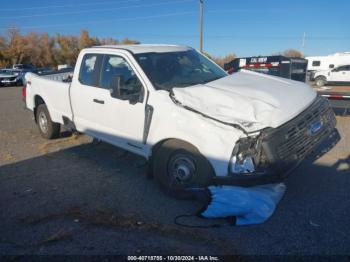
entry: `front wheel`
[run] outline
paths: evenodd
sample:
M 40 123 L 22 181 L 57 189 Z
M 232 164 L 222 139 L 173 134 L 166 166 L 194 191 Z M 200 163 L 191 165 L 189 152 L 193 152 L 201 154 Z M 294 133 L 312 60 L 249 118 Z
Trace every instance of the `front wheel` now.
M 191 196 L 187 189 L 195 187 L 204 187 L 209 185 L 213 178 L 214 172 L 208 160 L 194 147 L 188 143 L 178 140 L 168 140 L 163 143 L 154 156 L 153 171 L 155 178 L 166 193 L 179 199 L 183 199 L 190 198 Z
M 52 121 L 46 105 L 44 104 L 40 104 L 37 109 L 36 112 L 36 120 L 38 125 L 39 131 L 42 137 L 48 139 L 53 139 L 58 137 L 60 132 L 60 124 Z
M 327 80 L 326 77 L 322 76 L 318 76 L 317 78 L 316 76 L 315 83 L 317 87 L 321 87 L 327 84 Z

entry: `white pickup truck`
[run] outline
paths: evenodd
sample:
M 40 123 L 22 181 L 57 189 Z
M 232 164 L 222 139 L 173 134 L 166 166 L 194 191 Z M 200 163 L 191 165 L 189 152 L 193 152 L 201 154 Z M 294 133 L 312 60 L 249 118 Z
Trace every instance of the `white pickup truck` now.
M 327 84 L 349 84 L 350 82 L 350 64 L 348 65 L 344 65 L 337 67 L 333 69 L 317 71 L 314 75 L 315 83 L 318 87 L 321 87 Z
M 311 152 L 332 137 L 335 130 L 335 117 L 326 99 L 319 97 L 311 87 L 303 83 L 244 70 L 230 76 L 213 62 L 190 47 L 171 45 L 131 45 L 129 46 L 100 46 L 82 50 L 78 58 L 71 83 L 60 82 L 41 77 L 31 73 L 26 75 L 27 85 L 24 91 L 26 107 L 32 110 L 42 136 L 49 139 L 58 137 L 61 124 L 78 131 L 140 155 L 149 161 L 153 175 L 166 191 L 177 197 L 186 197 L 188 188 L 219 184 L 251 185 L 279 180 Z

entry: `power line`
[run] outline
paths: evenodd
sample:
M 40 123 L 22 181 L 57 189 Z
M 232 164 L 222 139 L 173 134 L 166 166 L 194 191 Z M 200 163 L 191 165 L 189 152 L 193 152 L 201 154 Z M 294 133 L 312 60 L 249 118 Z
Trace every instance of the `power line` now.
M 206 12 L 211 13 L 279 13 L 289 13 L 292 11 L 296 11 L 301 10 L 296 8 L 285 10 L 287 9 L 268 8 L 270 9 L 256 9 L 250 8 L 248 9 L 225 9 L 209 10 Z M 303 11 L 308 11 L 313 9 L 307 8 L 303 8 Z
M 229 39 L 241 41 L 245 41 L 260 40 L 264 41 L 273 40 L 300 40 L 300 36 L 283 36 L 255 35 L 206 35 L 206 38 L 219 39 Z M 197 34 L 160 34 L 148 33 L 142 32 L 144 33 L 132 33 L 133 35 L 144 36 L 157 37 L 180 38 L 195 38 L 197 39 L 201 36 Z M 329 41 L 336 40 L 350 40 L 350 35 L 349 37 L 339 36 L 316 36 L 312 37 L 308 36 L 308 40 L 326 41 L 331 40 Z M 118 34 L 130 34 L 130 32 L 115 32 Z
M 128 18 L 116 18 L 100 20 L 92 20 L 85 22 L 66 23 L 46 25 L 33 26 L 29 26 L 19 27 L 22 29 L 26 29 L 45 28 L 67 26 L 76 25 L 97 24 L 115 21 L 130 21 L 147 19 L 169 17 L 176 16 L 189 15 L 193 15 L 197 13 L 189 11 L 190 12 L 179 12 L 149 16 L 145 16 Z M 300 39 L 300 36 L 289 36 L 263 35 L 259 36 L 255 35 L 245 35 L 241 36 L 235 35 L 207 35 L 206 38 L 216 38 L 242 40 L 244 41 L 249 40 L 291 40 Z M 350 36 L 308 36 L 308 40 L 346 40 L 350 39 Z M 160 35 L 153 34 L 153 36 L 166 37 L 179 37 L 198 38 L 198 35 L 170 35 L 158 34 Z M 157 5 L 184 2 L 195 1 L 193 0 L 184 0 L 180 1 L 175 1 L 171 2 L 159 3 Z M 225 12 L 231 10 L 210 10 L 207 12 Z M 6 27 L 0 27 L 0 29 L 5 30 L 9 28 L 8 26 Z M 152 33 L 144 34 L 151 37 Z M 130 6 L 128 7 L 140 7 L 141 5 L 135 6 Z M 146 6 L 156 5 L 154 4 L 151 4 Z M 243 9 L 239 11 L 244 11 Z M 138 1 L 140 0 L 133 0 Z M 130 34 L 130 32 L 127 33 Z
M 253 41 L 259 40 L 263 41 L 278 40 L 287 40 L 285 41 L 294 40 L 300 40 L 300 36 L 294 35 L 296 36 L 288 36 L 266 35 L 221 35 L 209 34 L 211 35 L 206 35 L 206 39 L 219 39 L 241 41 Z M 189 38 L 198 39 L 200 34 L 159 34 L 150 32 L 146 32 L 138 33 L 140 32 L 131 33 L 128 31 L 125 32 L 121 31 L 117 32 L 117 30 L 114 34 L 134 36 L 141 36 L 154 37 L 165 38 L 163 37 L 170 38 Z M 308 36 L 308 40 L 322 41 L 343 40 L 350 40 L 350 36 Z M 160 16 L 163 17 L 174 16 L 181 13 L 167 14 Z M 141 17 L 144 18 L 151 18 L 149 17 Z M 135 20 L 140 18 L 138 16 Z M 190 13 L 185 13 L 188 14 Z
M 103 20 L 83 22 L 70 23 L 49 25 L 37 26 L 29 26 L 21 27 L 21 29 L 30 29 L 52 27 L 56 27 L 74 25 L 95 24 L 108 22 L 115 21 L 130 21 L 147 19 L 169 17 L 187 15 L 193 15 L 197 12 L 179 12 L 177 13 L 172 13 L 150 16 L 126 18 L 107 19 Z M 272 40 L 300 40 L 300 36 L 274 35 L 206 35 L 207 39 L 211 38 L 216 39 L 229 39 L 242 41 L 263 40 L 261 41 Z M 148 33 L 142 32 L 144 33 L 131 33 L 134 35 L 146 36 L 159 37 L 187 38 L 197 38 L 201 35 L 193 34 L 160 34 Z M 339 40 L 349 40 L 350 36 L 335 36 L 326 35 L 322 36 L 308 36 L 308 40 L 326 41 Z M 130 32 L 118 32 L 118 34 L 130 34 Z M 8 27 L 1 27 L 0 29 L 8 29 Z
M 31 10 L 36 10 L 54 8 L 72 7 L 87 6 L 93 6 L 112 3 L 115 4 L 125 3 L 134 2 L 139 2 L 142 0 L 125 0 L 123 1 L 117 1 L 119 2 L 113 1 L 96 2 L 90 3 L 73 4 L 65 5 L 54 5 L 44 6 L 32 7 L 16 8 L 2 9 L 2 11 L 12 11 Z
M 178 1 L 173 1 L 165 2 L 150 4 L 135 5 L 131 6 L 127 6 L 111 8 L 96 9 L 90 10 L 73 11 L 69 12 L 48 13 L 41 14 L 27 15 L 19 16 L 11 17 L 13 16 L 5 17 L 0 17 L 0 19 L 22 18 L 26 18 L 41 17 L 50 16 L 69 15 L 87 13 L 106 11 L 116 10 L 133 8 L 150 7 L 166 5 L 173 4 L 189 2 L 193 2 L 195 0 L 182 0 Z
M 196 13 L 194 12 L 180 12 L 176 13 L 171 13 L 159 15 L 147 16 L 140 17 L 124 18 L 116 18 L 112 19 L 96 20 L 92 21 L 82 22 L 55 24 L 48 25 L 32 26 L 22 26 L 21 29 L 31 29 L 46 28 L 57 27 L 66 26 L 77 25 L 96 24 L 109 22 L 116 21 L 130 21 L 148 19 L 156 18 L 169 17 L 183 15 L 191 15 Z M 10 27 L 0 27 L 0 29 L 7 29 Z

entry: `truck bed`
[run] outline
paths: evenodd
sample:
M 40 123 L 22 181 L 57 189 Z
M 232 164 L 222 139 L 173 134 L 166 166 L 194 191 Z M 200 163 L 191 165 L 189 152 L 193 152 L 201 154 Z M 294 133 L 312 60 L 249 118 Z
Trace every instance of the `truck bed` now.
M 70 83 L 62 81 L 64 75 L 60 74 L 53 74 L 42 76 L 37 75 L 32 73 L 26 73 L 27 89 L 27 108 L 31 110 L 35 109 L 35 100 L 39 97 L 44 101 L 48 108 L 51 117 L 53 121 L 59 123 L 63 123 L 62 117 L 65 116 L 72 120 L 72 113 L 70 104 L 70 100 L 69 91 Z
M 41 76 L 45 78 L 57 81 L 64 82 L 69 82 L 68 80 L 71 75 L 72 75 L 73 71 L 72 69 L 67 69 L 69 70 L 64 69 L 62 70 L 61 70 L 49 73 L 39 74 Z

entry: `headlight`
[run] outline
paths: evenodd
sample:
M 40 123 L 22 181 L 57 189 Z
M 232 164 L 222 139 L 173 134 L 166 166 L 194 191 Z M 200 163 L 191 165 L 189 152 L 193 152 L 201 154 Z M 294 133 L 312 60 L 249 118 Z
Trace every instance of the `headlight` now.
M 258 139 L 252 138 L 243 138 L 238 141 L 235 146 L 233 150 L 230 162 L 230 172 L 233 174 L 249 174 L 255 172 L 257 164 L 259 164 L 261 152 L 261 145 Z
M 251 156 L 244 156 L 240 154 L 241 155 L 235 156 L 234 155 L 231 159 L 230 166 L 231 164 L 231 172 L 234 174 L 246 174 L 251 173 L 255 171 L 255 167 L 253 159 Z

